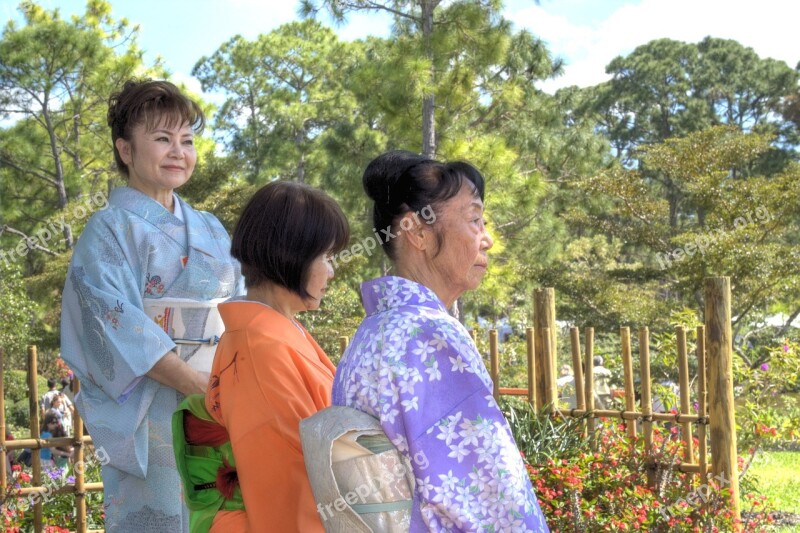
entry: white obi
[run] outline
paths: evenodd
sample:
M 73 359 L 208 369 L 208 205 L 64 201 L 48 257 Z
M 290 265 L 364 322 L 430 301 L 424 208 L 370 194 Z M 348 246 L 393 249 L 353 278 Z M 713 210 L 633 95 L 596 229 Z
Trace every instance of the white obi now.
M 176 353 L 191 367 L 199 372 L 210 373 L 217 344 L 224 330 L 224 324 L 218 311 L 217 305 L 227 300 L 227 298 L 221 298 L 205 301 L 166 297 L 158 299 L 144 299 L 144 312 L 157 323 L 176 344 Z

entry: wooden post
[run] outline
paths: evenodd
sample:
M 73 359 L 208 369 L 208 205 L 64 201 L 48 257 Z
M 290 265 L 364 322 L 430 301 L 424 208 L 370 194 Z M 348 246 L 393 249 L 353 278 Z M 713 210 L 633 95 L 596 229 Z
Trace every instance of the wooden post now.
M 555 382 L 555 364 L 549 364 L 557 359 L 557 328 L 555 322 L 555 293 L 553 288 L 546 288 L 534 290 L 534 317 L 535 339 L 536 381 L 537 401 L 540 408 L 552 403 L 551 399 L 547 397 L 547 385 L 548 377 L 545 371 L 545 364 L 550 367 L 549 381 Z M 550 347 L 551 361 L 544 362 L 544 343 L 543 336 L 546 331 L 550 336 Z
M 687 349 L 687 342 L 685 329 L 681 326 L 676 326 L 676 338 L 678 353 L 679 381 L 680 407 L 680 414 L 690 414 L 690 392 Z M 693 462 L 693 443 L 692 426 L 691 422 L 681 422 L 682 432 L 682 441 L 684 445 L 684 461 L 688 463 Z
M 697 341 L 696 354 L 698 366 L 698 415 L 701 417 L 707 417 L 707 380 L 705 350 L 705 328 L 702 326 L 697 326 Z M 700 468 L 700 485 L 707 485 L 708 478 L 707 463 L 707 424 L 703 423 L 698 424 L 698 461 Z
M 526 330 L 527 365 L 528 391 L 528 401 L 535 413 L 538 411 L 536 391 L 536 372 L 534 356 L 534 328 L 528 327 Z
M 705 279 L 705 311 L 704 318 L 706 334 L 706 346 L 710 409 L 710 433 L 712 464 L 712 471 L 715 476 L 724 476 L 725 481 L 719 483 L 729 488 L 731 495 L 731 509 L 735 518 L 740 519 L 740 510 L 734 403 L 733 395 L 731 305 L 730 277 L 718 277 Z
M 580 335 L 579 328 L 575 327 L 570 327 L 570 336 L 572 352 L 573 380 L 575 400 L 575 409 L 585 410 L 585 404 L 584 381 L 580 348 Z M 586 434 L 587 426 L 584 420 L 582 424 L 584 436 Z
M 29 392 L 30 429 L 32 438 L 36 439 L 40 439 L 40 428 L 37 377 L 38 373 L 37 350 L 36 346 L 28 346 L 28 372 L 27 376 Z M 32 450 L 32 476 L 31 483 L 33 487 L 38 487 L 42 486 L 40 449 Z M 41 532 L 43 528 L 43 515 L 42 498 L 37 498 L 34 507 L 34 531 Z
M 8 473 L 6 469 L 7 461 L 7 453 L 5 447 L 5 413 L 4 390 L 4 349 L 0 346 L 0 494 L 5 495 L 6 491 Z
M 650 374 L 649 331 L 647 327 L 639 327 L 639 345 L 640 367 L 641 389 L 641 409 L 643 420 L 642 426 L 645 445 L 645 453 L 648 459 L 647 474 L 647 478 L 648 486 L 652 488 L 655 482 L 655 478 L 654 474 L 655 464 L 651 464 L 653 450 L 652 445 L 653 430 L 651 417 L 652 413 L 651 378 Z
M 552 353 L 552 346 L 551 341 L 552 337 L 548 329 L 545 327 L 542 333 L 543 344 L 542 359 L 544 363 L 545 389 L 545 403 L 543 404 L 548 410 L 548 412 L 552 412 L 558 407 L 557 388 L 554 373 L 555 359 Z
M 620 327 L 624 377 L 625 411 L 635 411 L 635 391 L 633 374 L 630 331 L 629 327 Z M 635 420 L 625 421 L 628 437 L 635 438 L 637 434 Z
M 85 452 L 83 442 L 83 421 L 76 409 L 73 416 L 74 453 L 75 491 L 75 501 L 77 533 L 86 533 L 88 528 L 87 523 L 87 519 L 85 493 Z M 80 390 L 80 382 L 76 377 L 73 381 L 73 394 L 77 395 Z
M 585 330 L 585 355 L 584 359 L 585 363 L 585 377 L 584 381 L 585 385 L 585 402 L 587 411 L 591 413 L 587 421 L 587 426 L 589 434 L 593 434 L 595 429 L 595 417 L 594 412 L 595 408 L 594 389 L 593 356 L 593 328 L 587 327 Z M 591 442 L 592 449 L 596 449 L 596 443 L 593 438 Z
M 490 349 L 490 356 L 491 378 L 493 382 L 493 394 L 495 401 L 499 401 L 500 394 L 499 373 L 499 363 L 498 342 L 497 329 L 491 329 L 489 333 Z
M 340 336 L 339 339 L 340 355 L 343 356 L 349 342 L 349 340 L 347 336 Z
M 574 383 L 576 402 L 576 408 L 581 410 L 585 409 L 586 404 L 585 399 L 583 370 L 580 349 L 580 333 L 578 327 L 572 327 L 570 330 L 572 353 L 572 359 Z

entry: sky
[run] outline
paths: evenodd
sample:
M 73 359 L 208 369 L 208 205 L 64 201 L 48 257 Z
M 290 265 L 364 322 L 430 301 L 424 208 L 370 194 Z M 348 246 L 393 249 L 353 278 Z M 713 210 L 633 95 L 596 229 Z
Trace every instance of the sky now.
M 565 61 L 564 74 L 557 79 L 540 82 L 539 87 L 548 92 L 570 85 L 591 86 L 606 80 L 605 67 L 616 56 L 629 54 L 639 45 L 664 37 L 687 42 L 698 42 L 707 36 L 732 39 L 753 48 L 760 57 L 770 57 L 784 61 L 793 69 L 800 61 L 800 38 L 797 33 L 797 22 L 800 18 L 800 2 L 794 0 L 565 0 L 505 0 L 504 16 L 518 29 L 527 29 L 546 42 L 551 53 Z M 212 54 L 223 43 L 238 33 L 250 40 L 284 23 L 301 18 L 297 13 L 298 0 L 111 0 L 113 18 L 125 17 L 132 23 L 140 25 L 139 44 L 145 51 L 145 60 L 149 62 L 159 54 L 176 81 L 182 81 L 199 93 L 199 83 L 191 77 L 192 67 L 201 57 Z M 386 15 L 360 14 L 350 16 L 347 24 L 337 27 L 325 16 L 320 19 L 335 27 L 341 38 L 350 40 L 370 35 L 389 36 L 391 21 Z M 39 4 L 49 9 L 58 7 L 63 17 L 84 12 L 85 0 L 38 0 Z M 0 20 L 20 19 L 16 0 L 0 0 Z

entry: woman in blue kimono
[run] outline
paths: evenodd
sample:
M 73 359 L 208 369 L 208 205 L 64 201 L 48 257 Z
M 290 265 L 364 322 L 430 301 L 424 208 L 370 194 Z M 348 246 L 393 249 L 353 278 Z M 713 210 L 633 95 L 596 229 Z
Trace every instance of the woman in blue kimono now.
M 410 531 L 549 531 L 507 422 L 492 395 L 492 381 L 467 330 L 446 311 L 464 291 L 477 288 L 488 267 L 487 253 L 493 243 L 484 224 L 484 179 L 470 164 L 457 162 L 445 164 L 407 152 L 388 152 L 371 161 L 362 178 L 366 192 L 374 202 L 373 219 L 383 249 L 392 261 L 395 275 L 368 281 L 362 285 L 362 299 L 367 314 L 340 362 L 334 381 L 333 404 L 356 408 L 377 418 L 388 437 L 412 465 L 415 482 Z
M 204 115 L 198 106 L 167 81 L 129 81 L 110 99 L 108 115 L 117 166 L 129 183 L 111 192 L 107 208 L 92 215 L 75 247 L 68 272 L 62 300 L 61 355 L 83 384 L 74 401 L 90 432 L 102 464 L 106 530 L 112 532 L 188 532 L 188 515 L 182 501 L 172 445 L 171 417 L 183 395 L 206 391 L 210 361 L 197 365 L 192 358 L 199 351 L 212 352 L 217 335 L 215 301 L 240 294 L 243 289 L 238 263 L 230 257 L 230 239 L 219 221 L 209 213 L 195 211 L 172 191 L 189 180 L 197 160 L 193 137 L 204 127 Z

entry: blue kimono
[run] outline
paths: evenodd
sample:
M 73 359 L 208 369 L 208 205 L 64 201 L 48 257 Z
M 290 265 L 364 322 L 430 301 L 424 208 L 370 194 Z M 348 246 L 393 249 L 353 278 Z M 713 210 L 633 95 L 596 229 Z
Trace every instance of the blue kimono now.
M 188 512 L 183 504 L 172 446 L 171 417 L 183 395 L 145 376 L 155 363 L 177 346 L 162 328 L 143 312 L 144 299 L 170 297 L 206 301 L 240 294 L 243 290 L 239 264 L 230 256 L 230 239 L 219 221 L 209 213 L 195 211 L 176 196 L 183 221 L 145 194 L 127 187 L 112 190 L 108 208 L 92 215 L 74 249 L 63 293 L 61 329 L 61 355 L 81 381 L 81 390 L 74 402 L 89 429 L 103 466 L 106 530 L 112 532 L 188 532 Z M 187 334 L 202 334 L 203 320 L 196 320 L 187 328 Z
M 427 287 L 400 277 L 384 277 L 362 284 L 362 298 L 367 315 L 347 349 L 337 369 L 333 390 L 333 404 L 356 408 L 378 418 L 384 431 L 400 452 L 405 454 L 414 470 L 415 488 L 410 531 L 519 531 L 548 532 L 547 527 L 511 431 L 492 394 L 493 384 L 475 345 L 462 325 L 449 315 L 439 298 Z

